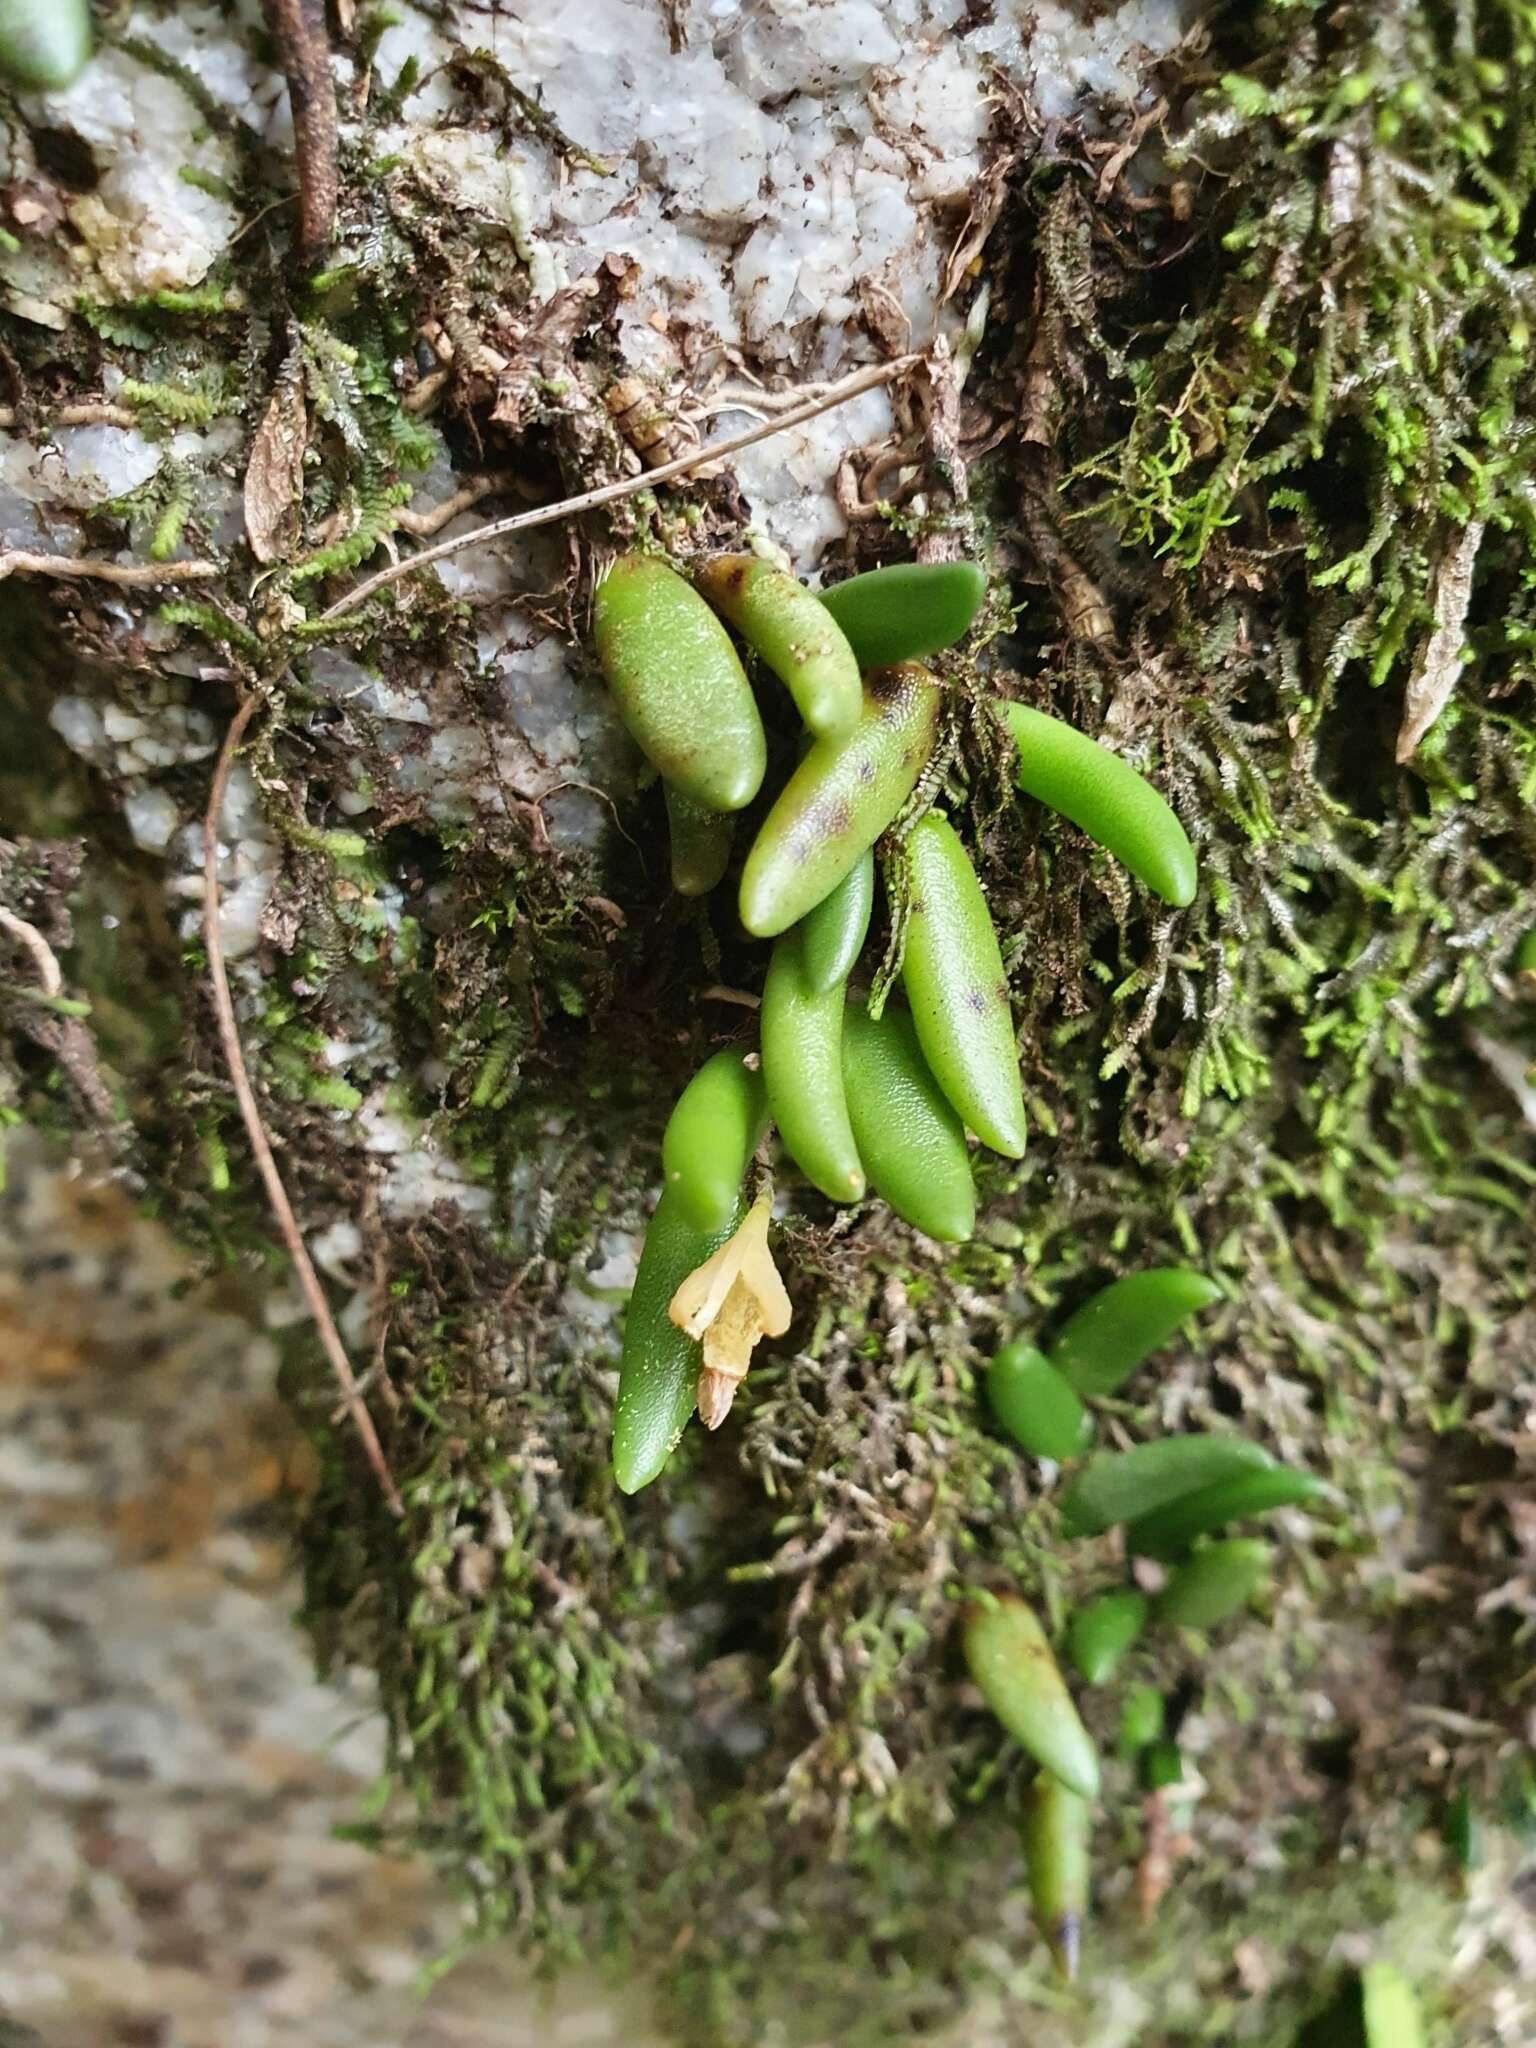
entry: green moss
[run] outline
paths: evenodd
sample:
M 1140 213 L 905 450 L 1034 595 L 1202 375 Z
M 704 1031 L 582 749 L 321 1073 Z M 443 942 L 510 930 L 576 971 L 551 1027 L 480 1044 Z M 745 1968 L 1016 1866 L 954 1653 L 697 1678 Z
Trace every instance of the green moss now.
M 236 197 L 234 188 L 224 179 L 195 165 L 183 164 L 178 167 L 177 177 L 188 185 L 226 204 L 234 204 Z
M 151 559 L 161 561 L 169 559 L 180 544 L 191 505 L 190 496 L 181 478 L 174 478 L 170 483 L 150 538 L 149 551 Z
M 317 581 L 367 560 L 376 550 L 382 538 L 393 529 L 395 510 L 412 496 L 412 486 L 402 482 L 365 489 L 355 504 L 353 530 L 343 538 L 294 563 L 288 574 L 293 584 Z
M 1536 192 L 1536 159 L 1518 111 L 1536 84 L 1536 50 L 1525 0 L 1489 0 L 1473 35 L 1438 6 L 1395 0 L 1316 13 L 1297 6 L 1256 10 L 1234 36 L 1245 62 L 1197 100 L 1169 155 L 1174 169 L 1196 178 L 1210 151 L 1221 166 L 1220 192 L 1184 274 L 1205 269 L 1198 296 L 1175 326 L 1099 335 L 1123 380 L 1122 435 L 1081 456 L 1067 487 L 1078 517 L 1107 518 L 1121 537 L 1186 570 L 1220 573 L 1236 549 L 1278 548 L 1298 555 L 1331 647 L 1321 669 L 1326 682 L 1356 667 L 1378 686 L 1401 669 L 1432 620 L 1436 569 L 1468 524 L 1487 525 L 1476 582 L 1493 596 L 1476 644 L 1528 676 L 1532 591 L 1524 558 L 1533 536 L 1530 336 L 1516 279 L 1525 258 L 1521 227 Z M 1075 270 L 1058 289 L 1069 304 Z
M 247 656 L 258 656 L 262 651 L 261 641 L 242 622 L 212 603 L 193 599 L 175 599 L 160 605 L 159 615 L 163 623 L 191 628 L 216 645 L 227 646 Z
M 218 415 L 223 401 L 218 394 L 165 383 L 147 383 L 137 379 L 123 379 L 118 395 L 125 404 L 151 411 L 176 424 L 205 424 Z

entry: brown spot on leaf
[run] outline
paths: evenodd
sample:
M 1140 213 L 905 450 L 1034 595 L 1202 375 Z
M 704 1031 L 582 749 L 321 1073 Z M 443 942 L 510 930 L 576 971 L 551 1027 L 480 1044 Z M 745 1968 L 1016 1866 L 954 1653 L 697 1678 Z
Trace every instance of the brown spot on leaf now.
M 798 865 L 810 859 L 829 841 L 843 837 L 849 832 L 852 820 L 851 808 L 847 798 L 825 796 L 810 806 L 790 836 L 788 842 L 789 855 Z

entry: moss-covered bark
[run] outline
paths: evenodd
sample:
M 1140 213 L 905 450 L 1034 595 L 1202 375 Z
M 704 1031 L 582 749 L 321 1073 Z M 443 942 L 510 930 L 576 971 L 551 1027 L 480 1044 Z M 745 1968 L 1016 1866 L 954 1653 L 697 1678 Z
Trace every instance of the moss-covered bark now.
M 358 144 L 345 168 L 345 262 L 294 286 L 277 243 L 251 235 L 193 304 L 160 300 L 15 343 L 34 395 L 58 401 L 131 364 L 116 398 L 153 433 L 223 415 L 293 499 L 261 525 L 268 572 L 212 510 L 207 450 L 86 523 L 87 546 L 216 558 L 217 581 L 163 603 L 132 593 L 130 634 L 85 584 L 19 594 L 7 719 L 39 731 L 59 685 L 144 718 L 270 693 L 248 760 L 275 876 L 239 993 L 246 1052 L 306 1232 L 357 1231 L 332 1270 L 407 1516 L 387 1517 L 305 1342 L 289 1377 L 323 1454 L 302 1537 L 317 1645 L 377 1668 L 395 1751 L 379 1839 L 418 1841 L 465 1885 L 481 1922 L 557 1957 L 611 1955 L 658 1970 L 691 2039 L 886 2041 L 951 2021 L 1042 2041 L 1286 2041 L 1344 1960 L 1398 1954 L 1455 2040 L 1522 2039 L 1528 1934 L 1512 1884 L 1536 1805 L 1527 1747 L 1535 1321 L 1530 1278 L 1536 1018 L 1511 961 L 1536 912 L 1536 720 L 1529 621 L 1535 414 L 1528 350 L 1536 14 L 1517 4 L 1395 5 L 1231 9 L 1157 77 L 1168 108 L 1129 176 L 1091 120 L 1042 129 L 1005 89 L 971 257 L 991 297 L 953 444 L 930 432 L 924 498 L 859 527 L 850 555 L 895 556 L 945 524 L 981 551 L 998 590 L 985 645 L 945 668 L 958 702 L 982 679 L 1105 734 L 1167 789 L 1198 844 L 1203 886 L 1186 914 L 1158 908 L 1062 823 L 1012 801 L 976 721 L 951 773 L 1012 969 L 1033 1133 L 1028 1162 L 984 1168 L 977 1241 L 942 1253 L 872 1207 L 839 1221 L 808 1192 L 784 1231 L 798 1321 L 717 1439 L 688 1438 L 661 1484 L 622 1502 L 606 1465 L 622 1247 L 646 1216 L 663 1118 L 683 1079 L 744 1013 L 700 999 L 708 984 L 755 991 L 763 965 L 725 906 L 667 901 L 657 793 L 596 748 L 614 831 L 550 837 L 551 780 L 507 781 L 490 740 L 509 716 L 468 605 L 424 576 L 331 625 L 320 616 L 397 522 L 405 476 L 443 453 L 410 405 L 422 377 L 447 372 L 446 444 L 460 472 L 506 465 L 542 496 L 621 474 L 624 443 L 596 396 L 621 368 L 619 267 L 584 295 L 535 306 L 524 260 Z M 1114 1577 L 1113 1544 L 1062 1543 L 1046 1479 L 988 1426 L 977 1375 L 1000 1332 L 1045 1330 L 1110 1273 L 1178 1259 L 1214 1273 L 1228 1300 L 1115 1411 L 1128 1437 L 1234 1421 L 1333 1483 L 1338 1504 L 1295 1525 L 1273 1607 L 1210 1643 L 1151 1638 L 1126 1675 L 1168 1691 L 1200 1790 L 1153 1918 L 1169 1812 L 1110 1764 L 1086 1993 L 1058 1994 L 1022 1909 L 1016 1764 L 963 1682 L 952 1628 L 960 1585 L 1017 1581 L 1052 1619 Z M 109 1139 L 152 1201 L 213 1258 L 280 1264 L 207 1016 L 205 963 L 79 763 L 48 747 L 5 772 L 0 901 L 57 945 L 118 1111 Z M 744 525 L 729 474 L 560 529 L 512 602 L 578 644 L 594 556 L 635 534 L 689 554 Z M 27 954 L 6 946 L 7 1109 L 76 1129 L 113 1121 L 37 1017 Z M 487 746 L 457 814 L 364 687 L 364 669 Z M 440 1149 L 441 1200 L 402 1205 L 380 1119 Z M 1493 1828 L 1484 1869 L 1466 1880 L 1435 1831 L 1462 1790 Z M 169 771 L 189 817 L 207 800 L 207 747 Z M 1112 1752 L 1120 1690 L 1083 1702 Z

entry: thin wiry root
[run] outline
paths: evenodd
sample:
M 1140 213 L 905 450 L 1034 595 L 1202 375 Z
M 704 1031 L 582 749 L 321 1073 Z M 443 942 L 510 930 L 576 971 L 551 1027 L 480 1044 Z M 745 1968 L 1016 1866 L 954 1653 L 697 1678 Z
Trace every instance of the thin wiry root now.
M 0 552 L 0 581 L 13 575 L 32 575 L 67 580 L 95 580 L 128 587 L 151 587 L 169 583 L 211 580 L 220 573 L 217 564 L 204 560 L 160 563 L 150 562 L 124 564 L 96 559 L 48 555 L 17 550 Z
M 218 873 L 218 831 L 233 762 L 251 720 L 263 701 L 255 692 L 243 701 L 231 722 L 218 757 L 203 826 L 204 909 L 203 934 L 218 1032 L 230 1080 L 275 1220 L 368 1463 L 376 1476 L 391 1515 L 402 1516 L 405 1509 L 295 1216 L 274 1156 L 246 1067 L 223 954 Z

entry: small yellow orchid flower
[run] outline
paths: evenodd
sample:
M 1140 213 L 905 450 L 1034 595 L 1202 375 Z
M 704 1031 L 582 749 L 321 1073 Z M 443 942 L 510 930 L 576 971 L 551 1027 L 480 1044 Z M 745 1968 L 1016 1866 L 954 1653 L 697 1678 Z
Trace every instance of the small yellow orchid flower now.
M 792 1307 L 767 1244 L 772 1195 L 765 1189 L 731 1238 L 678 1286 L 668 1309 L 673 1324 L 703 1345 L 697 1400 L 699 1414 L 707 1429 L 717 1429 L 730 1411 L 737 1385 L 747 1374 L 753 1349 L 762 1337 L 779 1337 L 789 1328 Z

